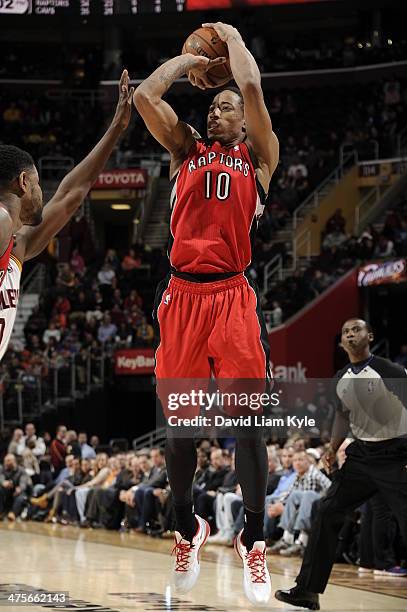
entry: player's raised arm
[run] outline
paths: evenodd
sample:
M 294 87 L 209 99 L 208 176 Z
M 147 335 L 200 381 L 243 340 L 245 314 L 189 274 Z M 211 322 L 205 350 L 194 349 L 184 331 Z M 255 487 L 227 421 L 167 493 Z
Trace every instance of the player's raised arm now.
M 99 174 L 103 169 L 116 144 L 123 133 L 127 128 L 130 121 L 134 88 L 129 88 L 129 79 L 127 70 L 124 70 L 119 83 L 119 99 L 114 117 L 109 127 L 101 139 L 90 153 L 70 172 L 64 177 L 55 194 L 44 208 L 42 221 L 37 227 L 24 227 L 18 233 L 18 249 L 22 243 L 24 260 L 30 259 L 42 252 L 49 242 L 66 224 L 72 217 L 83 201 Z
M 194 70 L 194 74 L 203 75 L 212 67 L 224 62 L 225 58 L 218 58 L 214 60 L 186 53 L 171 59 L 166 62 L 157 69 L 145 80 L 137 88 L 134 93 L 134 103 L 150 132 L 158 142 L 164 146 L 171 154 L 174 161 L 181 161 L 188 151 L 194 141 L 190 127 L 179 119 L 176 113 L 169 104 L 161 99 L 176 80 Z
M 268 183 L 278 163 L 279 155 L 279 145 L 277 137 L 273 131 L 270 117 L 264 101 L 261 85 L 260 71 L 254 58 L 247 48 L 238 30 L 230 25 L 219 23 L 212 24 L 203 24 L 203 27 L 211 27 L 215 29 L 221 40 L 227 44 L 229 53 L 230 64 L 233 76 L 242 94 L 244 100 L 246 129 L 249 143 L 258 160 L 263 187 L 268 191 Z

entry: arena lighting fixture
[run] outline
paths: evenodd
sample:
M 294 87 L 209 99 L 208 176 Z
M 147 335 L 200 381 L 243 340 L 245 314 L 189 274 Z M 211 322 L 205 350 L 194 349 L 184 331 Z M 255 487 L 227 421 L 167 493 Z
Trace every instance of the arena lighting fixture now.
M 111 204 L 111 208 L 114 210 L 130 210 L 131 208 L 132 207 L 128 204 L 124 203 L 119 203 L 121 204 Z

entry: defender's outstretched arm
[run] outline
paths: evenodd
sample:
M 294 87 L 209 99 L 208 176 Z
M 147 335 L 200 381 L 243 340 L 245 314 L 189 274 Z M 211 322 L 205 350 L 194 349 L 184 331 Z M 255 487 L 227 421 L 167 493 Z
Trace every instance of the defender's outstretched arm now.
M 49 242 L 66 224 L 72 217 L 80 206 L 95 181 L 105 165 L 120 137 L 127 128 L 130 121 L 134 88 L 129 88 L 129 77 L 126 69 L 124 70 L 119 83 L 119 99 L 114 117 L 107 131 L 91 152 L 70 172 L 64 177 L 55 194 L 44 208 L 42 223 L 35 227 L 24 227 L 17 234 L 17 255 L 24 260 L 29 260 L 42 252 Z

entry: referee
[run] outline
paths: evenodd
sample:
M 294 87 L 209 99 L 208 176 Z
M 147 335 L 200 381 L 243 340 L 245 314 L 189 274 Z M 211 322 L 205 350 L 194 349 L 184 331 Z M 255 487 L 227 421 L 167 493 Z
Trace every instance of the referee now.
M 372 355 L 369 348 L 374 336 L 368 324 L 360 319 L 354 318 L 345 322 L 342 328 L 341 345 L 347 353 L 351 363 L 335 375 L 336 411 L 331 440 L 325 459 L 329 471 L 335 460 L 336 453 L 351 428 L 354 440 L 346 449 L 347 458 L 342 468 L 336 473 L 334 481 L 323 499 L 314 521 L 300 572 L 296 579 L 297 585 L 288 591 L 278 590 L 274 595 L 280 601 L 312 610 L 319 610 L 319 593 L 324 593 L 334 562 L 338 536 L 347 513 L 355 509 L 377 493 L 381 493 L 398 521 L 403 539 L 407 541 L 407 412 L 406 406 L 407 374 L 405 369 L 385 359 Z

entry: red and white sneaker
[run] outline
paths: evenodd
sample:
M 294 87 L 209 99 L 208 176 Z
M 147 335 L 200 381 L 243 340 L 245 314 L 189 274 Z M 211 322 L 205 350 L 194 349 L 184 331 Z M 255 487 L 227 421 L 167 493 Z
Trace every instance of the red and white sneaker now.
M 175 560 L 172 575 L 172 580 L 175 590 L 181 593 L 187 593 L 193 588 L 198 578 L 200 571 L 200 550 L 206 542 L 210 533 L 210 527 L 206 520 L 195 514 L 197 525 L 197 530 L 193 538 L 192 543 L 183 539 L 180 533 L 175 530 L 175 544 L 172 552 L 175 556 Z
M 270 599 L 271 593 L 271 581 L 266 560 L 266 545 L 264 541 L 256 541 L 252 549 L 248 552 L 242 541 L 243 530 L 235 537 L 235 550 L 243 561 L 244 573 L 244 591 L 246 596 L 250 602 L 256 605 L 266 605 Z

